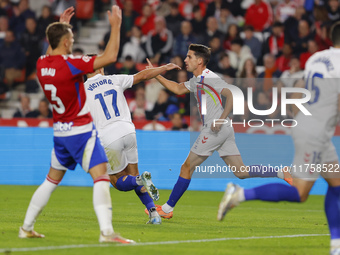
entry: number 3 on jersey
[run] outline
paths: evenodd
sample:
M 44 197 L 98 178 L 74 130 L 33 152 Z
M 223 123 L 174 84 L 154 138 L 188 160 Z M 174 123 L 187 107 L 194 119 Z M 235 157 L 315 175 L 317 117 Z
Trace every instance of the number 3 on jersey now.
M 52 103 L 52 105 L 55 111 L 59 114 L 63 114 L 65 111 L 65 107 L 63 103 L 60 98 L 56 96 L 57 90 L 57 88 L 52 84 L 45 84 L 44 89 L 47 91 L 51 91 L 51 99 L 52 101 L 56 101 L 56 103 Z
M 315 78 L 319 78 L 321 79 L 323 78 L 323 74 L 318 73 L 314 73 L 311 78 L 311 73 L 309 73 L 308 76 L 306 83 L 306 89 L 312 92 L 312 97 L 308 103 L 309 104 L 313 104 L 317 102 L 319 98 L 320 92 L 320 90 L 316 83 Z
M 115 114 L 116 117 L 120 116 L 120 114 L 117 105 L 117 92 L 113 89 L 104 92 L 104 97 L 103 96 L 101 93 L 99 93 L 95 95 L 95 99 L 99 99 L 99 101 L 103 109 L 105 115 L 107 119 L 111 119 L 111 116 L 106 105 L 104 98 L 106 96 L 112 95 L 112 106 L 114 110 Z

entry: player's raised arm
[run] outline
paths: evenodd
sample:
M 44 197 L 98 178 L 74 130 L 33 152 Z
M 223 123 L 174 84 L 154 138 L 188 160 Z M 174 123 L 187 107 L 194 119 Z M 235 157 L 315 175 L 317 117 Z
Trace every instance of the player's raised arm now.
M 114 5 L 112 7 L 112 12 L 109 11 L 107 12 L 109 21 L 111 26 L 111 31 L 109 40 L 103 54 L 102 55 L 97 57 L 94 62 L 94 70 L 95 70 L 110 64 L 116 62 L 119 49 L 120 39 L 120 30 L 122 19 L 122 15 L 121 10 L 118 6 Z
M 172 81 L 169 80 L 160 75 L 158 75 L 155 77 L 158 82 L 159 82 L 166 88 L 172 92 L 178 95 L 180 95 L 185 94 L 191 92 L 185 87 L 184 83 L 179 83 Z M 147 58 L 148 66 L 147 68 L 153 68 L 153 66 L 151 62 Z
M 140 82 L 151 79 L 159 75 L 165 71 L 169 71 L 175 69 L 182 69 L 177 65 L 172 63 L 168 63 L 170 64 L 165 65 L 155 68 L 151 67 L 144 70 L 134 75 L 134 78 L 133 85 L 137 84 Z

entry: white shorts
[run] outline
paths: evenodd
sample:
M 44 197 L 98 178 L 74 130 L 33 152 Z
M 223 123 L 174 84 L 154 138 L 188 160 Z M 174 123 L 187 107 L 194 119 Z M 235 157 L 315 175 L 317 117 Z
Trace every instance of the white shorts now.
M 128 164 L 134 164 L 138 163 L 138 153 L 137 148 L 136 133 L 131 133 L 116 140 L 106 147 L 105 146 L 105 151 L 108 158 L 107 171 L 109 175 L 116 174 L 122 171 L 126 168 Z
M 233 127 L 225 125 L 222 125 L 220 132 L 216 133 L 212 131 L 210 125 L 204 128 L 203 128 L 199 136 L 190 150 L 194 153 L 201 156 L 211 156 L 214 151 L 218 152 L 220 157 L 229 156 L 240 155 L 240 153 L 235 142 L 235 138 L 234 131 Z
M 311 181 L 317 180 L 322 173 L 330 172 L 335 170 L 339 171 L 339 169 L 329 169 L 325 167 L 327 163 L 337 162 L 338 158 L 336 150 L 331 140 L 322 142 L 312 137 L 305 136 L 301 134 L 300 137 L 294 135 L 293 137 L 295 149 L 294 159 L 291 170 L 291 175 L 295 178 Z M 334 168 L 338 168 L 340 166 L 334 166 Z

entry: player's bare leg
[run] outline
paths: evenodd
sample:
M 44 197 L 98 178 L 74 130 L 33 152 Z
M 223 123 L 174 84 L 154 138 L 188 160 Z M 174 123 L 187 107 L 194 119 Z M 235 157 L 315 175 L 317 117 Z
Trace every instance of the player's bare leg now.
M 337 255 L 340 254 L 340 208 L 339 204 L 340 198 L 340 173 L 335 170 L 339 167 L 339 162 L 333 162 L 328 164 L 328 169 L 332 169 L 332 172 L 323 173 L 322 175 L 328 183 L 329 186 L 326 194 L 325 201 L 325 212 L 327 217 L 329 229 L 330 230 L 331 240 L 330 244 L 331 254 Z
M 19 230 L 19 238 L 43 238 L 45 235 L 37 233 L 33 230 L 35 222 L 41 212 L 48 202 L 51 195 L 58 185 L 62 179 L 66 171 L 64 170 L 58 170 L 51 167 L 47 176 L 45 180 L 39 187 L 35 192 L 32 197 L 28 208 L 25 217 L 23 226 Z
M 221 157 L 225 163 L 229 166 L 233 166 L 236 171 L 233 172 L 235 176 L 241 179 L 257 177 L 277 177 L 285 180 L 287 183 L 292 184 L 292 177 L 289 171 L 289 167 L 284 167 L 281 169 L 274 169 L 273 167 L 269 167 L 265 168 L 263 166 L 259 165 L 245 166 L 240 155 L 234 155 L 230 156 L 225 156 Z

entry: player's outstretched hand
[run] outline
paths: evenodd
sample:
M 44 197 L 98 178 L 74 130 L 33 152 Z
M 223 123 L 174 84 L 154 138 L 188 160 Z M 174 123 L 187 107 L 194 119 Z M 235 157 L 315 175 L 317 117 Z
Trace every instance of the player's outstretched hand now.
M 146 69 L 149 69 L 154 67 L 150 60 L 147 58 L 146 59 L 146 60 L 148 64 L 146 67 Z
M 166 65 L 166 69 L 167 71 L 175 69 L 180 70 L 181 68 L 177 65 L 173 63 L 169 63 Z
M 116 25 L 120 26 L 122 21 L 122 12 L 118 5 L 113 5 L 112 7 L 112 11 L 107 11 L 109 21 L 111 25 L 111 26 Z
M 72 6 L 68 8 L 61 14 L 59 21 L 64 23 L 68 23 L 69 24 L 72 17 L 75 13 L 74 11 L 74 7 Z

